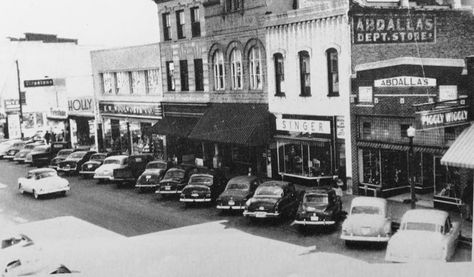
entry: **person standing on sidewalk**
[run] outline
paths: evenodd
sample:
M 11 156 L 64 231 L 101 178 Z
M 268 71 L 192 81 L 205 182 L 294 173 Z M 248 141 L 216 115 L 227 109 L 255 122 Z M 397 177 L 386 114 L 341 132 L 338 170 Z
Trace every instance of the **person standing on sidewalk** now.
M 463 191 L 462 200 L 464 204 L 466 212 L 466 220 L 472 222 L 473 216 L 473 185 L 471 182 Z

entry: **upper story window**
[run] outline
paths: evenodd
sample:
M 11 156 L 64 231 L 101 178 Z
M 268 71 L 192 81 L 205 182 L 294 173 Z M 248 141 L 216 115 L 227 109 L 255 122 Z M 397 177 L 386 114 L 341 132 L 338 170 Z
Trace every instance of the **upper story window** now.
M 105 94 L 115 94 L 116 92 L 116 74 L 111 72 L 107 72 L 102 74 L 103 86 L 104 91 L 102 92 Z
M 145 71 L 134 71 L 131 73 L 132 85 L 132 94 L 134 94 L 143 95 L 147 93 L 146 78 L 146 76 Z
M 250 49 L 249 56 L 249 64 L 250 84 L 250 88 L 253 89 L 261 89 L 262 87 L 262 68 L 261 53 L 260 48 L 259 48 L 255 46 Z
M 189 82 L 188 69 L 188 65 L 187 60 L 180 60 L 180 77 L 181 87 L 181 91 L 188 91 L 189 89 Z
M 184 32 L 185 20 L 184 11 L 182 10 L 176 12 L 177 31 L 177 35 L 178 39 L 182 39 L 185 38 Z
M 372 127 L 370 122 L 363 122 L 362 127 L 362 138 L 366 139 L 370 139 L 371 138 L 372 130 L 371 126 Z
M 273 55 L 274 60 L 275 78 L 275 95 L 280 96 L 284 95 L 284 84 L 285 80 L 284 71 L 284 61 L 283 56 L 281 53 L 277 53 Z
M 326 51 L 328 76 L 328 96 L 339 96 L 339 82 L 338 61 L 338 54 L 336 49 L 332 48 Z
M 197 7 L 193 7 L 195 8 L 191 8 L 191 23 L 192 37 L 199 37 L 201 34 L 200 21 L 199 8 Z
M 203 64 L 202 59 L 195 59 L 194 62 L 195 83 L 195 90 L 198 91 L 203 91 L 204 89 L 204 81 L 203 68 Z
M 161 77 L 159 69 L 151 69 L 146 71 L 147 89 L 148 93 L 151 94 L 159 94 L 160 92 L 160 79 Z
M 131 94 L 131 89 L 130 72 L 117 72 L 117 84 L 116 88 L 117 90 L 117 94 Z
M 214 82 L 215 90 L 223 90 L 225 86 L 225 76 L 224 61 L 224 57 L 222 52 L 217 50 L 213 57 L 214 77 Z
M 175 84 L 174 69 L 174 65 L 173 61 L 168 61 L 167 63 L 166 61 L 166 65 L 167 83 L 167 87 L 168 91 L 175 91 Z
M 162 14 L 163 28 L 163 32 L 165 42 L 166 41 L 171 40 L 171 28 L 170 15 L 169 13 L 166 13 Z
M 407 131 L 408 129 L 411 125 L 407 124 L 400 124 L 400 136 L 403 138 L 408 137 Z
M 238 49 L 234 49 L 231 53 L 231 71 L 232 85 L 232 89 L 242 89 L 242 55 L 240 50 Z
M 225 5 L 225 10 L 228 12 L 240 11 L 243 7 L 243 0 L 226 0 Z
M 310 71 L 310 57 L 308 52 L 306 51 L 302 51 L 298 53 L 299 57 L 300 80 L 300 96 L 311 96 L 311 92 Z

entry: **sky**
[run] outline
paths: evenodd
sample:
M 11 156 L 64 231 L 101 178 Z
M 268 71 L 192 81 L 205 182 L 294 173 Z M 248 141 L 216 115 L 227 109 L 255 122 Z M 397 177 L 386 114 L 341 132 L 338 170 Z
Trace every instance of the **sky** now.
M 79 39 L 79 44 L 103 47 L 117 47 L 153 43 L 158 42 L 159 30 L 156 4 L 151 0 L 0 0 L 0 42 L 4 40 L 6 36 L 22 37 L 25 32 L 56 34 L 60 37 L 73 38 Z

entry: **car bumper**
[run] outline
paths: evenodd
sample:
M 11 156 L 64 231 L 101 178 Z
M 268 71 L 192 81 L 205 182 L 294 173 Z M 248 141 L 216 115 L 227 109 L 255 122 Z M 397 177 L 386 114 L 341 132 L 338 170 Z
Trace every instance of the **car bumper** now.
M 366 236 L 350 235 L 346 235 L 342 234 L 340 238 L 343 240 L 352 241 L 357 241 L 376 242 L 388 242 L 390 238 L 389 236 Z
M 134 186 L 137 188 L 155 188 L 159 185 L 146 184 L 148 185 L 138 184 Z
M 68 187 L 59 188 L 51 189 L 40 191 L 38 191 L 38 195 L 43 195 L 55 193 L 67 191 L 71 190 L 70 189 L 69 185 Z
M 6 155 L 2 157 L 5 159 L 12 159 L 16 161 L 17 159 L 14 158 L 15 156 Z
M 57 171 L 62 172 L 69 172 L 76 171 L 77 168 L 59 168 L 58 166 Z
M 335 224 L 337 222 L 335 221 L 330 220 L 328 221 L 320 221 L 302 220 L 296 220 L 291 224 L 294 225 L 299 225 L 322 226 L 331 226 Z
M 272 213 L 268 212 L 254 212 L 244 211 L 243 214 L 244 216 L 258 218 L 275 218 L 280 216 L 280 213 L 276 212 Z
M 216 207 L 217 209 L 228 210 L 244 210 L 245 208 L 245 206 L 233 205 L 232 206 L 228 205 L 217 205 Z
M 180 202 L 193 203 L 212 202 L 210 198 L 180 198 Z
M 111 180 L 114 178 L 111 176 L 100 176 L 94 175 L 93 179 L 94 177 L 94 179 L 103 180 Z
M 159 190 L 154 193 L 161 194 L 180 194 L 183 192 L 180 190 L 169 190 L 171 191 L 165 190 Z
M 96 173 L 93 171 L 80 171 L 79 174 L 84 175 L 93 175 Z

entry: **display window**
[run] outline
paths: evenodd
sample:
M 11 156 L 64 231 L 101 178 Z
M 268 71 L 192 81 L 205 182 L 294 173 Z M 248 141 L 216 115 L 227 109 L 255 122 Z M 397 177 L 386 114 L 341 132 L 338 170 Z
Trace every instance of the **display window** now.
M 332 166 L 333 162 L 331 142 L 327 141 L 292 142 L 288 141 L 287 142 L 279 141 L 277 144 L 278 150 L 279 170 L 280 174 L 289 174 L 310 177 L 333 175 L 333 170 Z
M 461 173 L 459 168 L 451 167 L 440 164 L 441 157 L 435 157 L 435 195 L 439 197 L 451 198 L 456 199 L 461 199 L 461 193 L 460 189 L 461 185 Z

